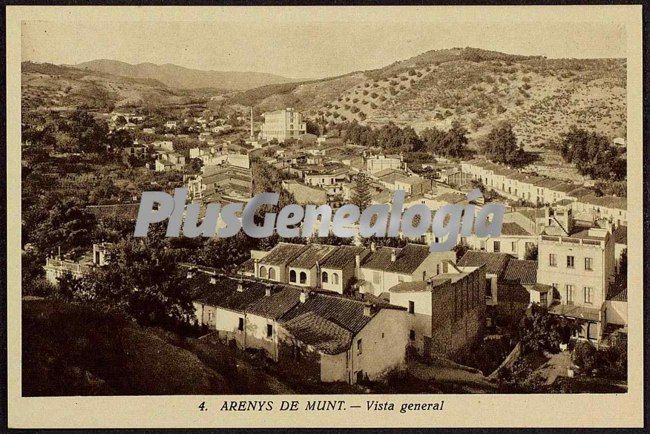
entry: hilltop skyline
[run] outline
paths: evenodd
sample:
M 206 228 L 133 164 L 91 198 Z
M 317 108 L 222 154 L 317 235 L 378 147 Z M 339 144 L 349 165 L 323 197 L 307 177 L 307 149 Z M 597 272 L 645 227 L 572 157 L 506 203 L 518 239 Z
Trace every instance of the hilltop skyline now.
M 542 56 L 554 58 L 601 58 L 626 57 L 625 29 L 617 24 L 587 23 L 534 23 L 484 24 L 425 21 L 411 13 L 398 22 L 383 23 L 381 17 L 369 16 L 367 20 L 352 16 L 345 20 L 327 21 L 324 16 L 321 21 L 301 24 L 276 23 L 265 21 L 251 21 L 251 16 L 229 20 L 224 14 L 213 22 L 142 22 L 137 24 L 127 22 L 99 23 L 95 22 L 67 23 L 32 21 L 23 23 L 23 60 L 72 65 L 98 59 L 110 59 L 132 64 L 151 63 L 159 65 L 170 64 L 207 71 L 245 71 L 274 74 L 293 79 L 315 79 L 378 68 L 432 50 L 460 47 L 472 47 L 520 55 Z M 376 30 L 379 25 L 383 29 L 380 34 Z

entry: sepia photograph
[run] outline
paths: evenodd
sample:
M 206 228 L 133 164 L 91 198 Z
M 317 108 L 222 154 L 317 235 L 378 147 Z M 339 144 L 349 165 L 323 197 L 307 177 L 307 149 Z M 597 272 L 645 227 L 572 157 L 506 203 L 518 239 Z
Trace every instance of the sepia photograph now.
M 612 412 L 642 382 L 642 221 L 640 7 L 579 7 L 554 7 L 535 15 L 513 6 L 493 9 L 474 7 L 301 7 L 113 8 L 14 8 L 14 60 L 6 66 L 17 93 L 8 100 L 8 128 L 19 130 L 8 150 L 19 166 L 9 173 L 17 206 L 16 243 L 8 255 L 17 265 L 7 293 L 17 301 L 8 322 L 17 328 L 16 389 L 20 398 L 74 397 L 74 403 L 106 397 L 138 399 L 189 398 L 179 411 L 199 417 L 192 424 L 247 426 L 249 416 L 277 419 L 273 426 L 292 426 L 292 416 L 350 418 L 360 415 L 369 426 L 433 426 L 451 410 L 457 421 L 477 400 L 510 399 L 525 409 L 528 396 L 544 404 L 561 396 L 582 416 L 569 423 L 588 423 L 591 398 Z M 641 421 L 642 414 L 625 414 L 620 421 Z M 373 411 L 394 422 L 372 421 Z

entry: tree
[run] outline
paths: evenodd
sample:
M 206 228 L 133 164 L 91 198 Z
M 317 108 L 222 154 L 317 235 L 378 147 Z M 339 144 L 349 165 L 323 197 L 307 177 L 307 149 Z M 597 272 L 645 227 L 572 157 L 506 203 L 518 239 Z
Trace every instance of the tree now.
M 466 146 L 468 142 L 467 136 L 467 130 L 458 122 L 454 121 L 449 131 L 444 136 L 440 145 L 444 155 L 455 158 L 461 157 L 467 153 Z
M 39 251 L 52 253 L 57 252 L 59 247 L 64 252 L 80 253 L 91 246 L 91 236 L 95 223 L 94 215 L 88 212 L 74 199 L 66 199 L 54 204 L 49 210 L 42 221 L 36 223 L 36 227 L 31 231 L 30 240 L 36 246 Z
M 143 324 L 158 325 L 172 325 L 185 322 L 193 316 L 193 309 L 188 288 L 184 283 L 184 277 L 177 264 L 179 259 L 175 250 L 169 247 L 168 242 L 164 237 L 164 227 L 159 225 L 151 229 L 147 238 L 141 239 L 126 238 L 110 250 L 109 255 L 110 266 L 102 267 L 90 274 L 84 289 L 86 293 L 91 294 L 96 302 L 124 311 Z
M 561 135 L 559 144 L 557 145 L 564 160 L 575 164 L 578 171 L 582 174 L 588 175 L 595 179 L 602 179 L 618 181 L 626 179 L 626 161 L 615 146 L 611 145 L 609 139 L 605 136 L 601 134 L 585 130 L 576 126 L 572 126 L 569 131 Z
M 569 319 L 549 313 L 545 307 L 533 304 L 530 313 L 522 319 L 516 331 L 519 338 L 521 349 L 523 354 L 532 353 L 541 353 L 545 351 L 553 353 L 559 352 L 559 345 L 562 343 L 567 343 L 573 334 L 581 329 L 583 323 L 578 320 Z
M 487 158 L 495 162 L 515 166 L 519 165 L 523 163 L 524 153 L 523 149 L 518 146 L 516 137 L 513 131 L 512 125 L 504 121 L 491 129 L 482 142 L 482 148 Z
M 108 133 L 108 127 L 106 123 L 97 121 L 85 108 L 80 107 L 71 114 L 68 119 L 59 125 L 59 131 L 69 137 L 70 141 L 70 146 L 81 152 L 102 152 L 105 148 L 106 140 Z
M 537 260 L 538 258 L 538 246 L 536 245 L 530 245 L 532 246 L 527 246 L 525 252 L 525 260 Z
M 132 133 L 126 130 L 116 130 L 107 135 L 106 139 L 106 143 L 114 150 L 121 150 L 133 146 L 133 137 Z
M 464 156 L 467 152 L 466 146 L 468 142 L 467 136 L 467 130 L 459 123 L 454 121 L 450 129 L 446 132 L 434 127 L 423 130 L 421 134 L 424 145 L 429 152 L 447 157 L 458 158 Z
M 355 186 L 352 192 L 351 203 L 358 206 L 362 211 L 366 208 L 371 204 L 371 197 L 369 181 L 368 176 L 364 172 L 360 172 L 355 178 Z
M 191 173 L 200 173 L 203 166 L 203 161 L 199 158 L 193 158 L 189 160 L 189 163 L 188 168 Z
M 423 144 L 419 137 L 415 131 L 412 127 L 408 126 L 401 130 L 400 138 L 401 150 L 408 152 L 416 152 L 421 149 Z

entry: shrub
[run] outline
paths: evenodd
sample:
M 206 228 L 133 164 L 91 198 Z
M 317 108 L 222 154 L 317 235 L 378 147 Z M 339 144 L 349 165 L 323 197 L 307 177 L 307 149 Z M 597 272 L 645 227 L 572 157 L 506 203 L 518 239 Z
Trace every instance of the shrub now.
M 579 367 L 583 373 L 589 374 L 598 366 L 598 353 L 595 347 L 591 343 L 584 341 L 580 341 L 576 343 L 572 358 L 573 363 Z

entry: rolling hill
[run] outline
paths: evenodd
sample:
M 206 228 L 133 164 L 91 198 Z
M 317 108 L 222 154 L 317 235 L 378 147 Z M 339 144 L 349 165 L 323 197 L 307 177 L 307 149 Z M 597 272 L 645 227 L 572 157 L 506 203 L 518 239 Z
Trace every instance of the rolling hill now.
M 73 65 L 75 68 L 140 79 L 154 79 L 171 88 L 182 89 L 195 89 L 208 88 L 228 90 L 243 90 L 271 84 L 287 83 L 294 80 L 288 78 L 272 74 L 253 72 L 223 71 L 207 71 L 187 68 L 171 64 L 160 65 L 149 63 L 131 64 L 114 60 L 100 59 Z
M 244 106 L 253 105 L 263 111 L 293 106 L 311 116 L 335 123 L 356 120 L 361 123 L 382 124 L 392 121 L 404 125 L 412 125 L 417 131 L 432 126 L 446 129 L 456 119 L 469 129 L 472 137 L 482 136 L 498 121 L 508 120 L 512 122 L 520 142 L 531 148 L 542 146 L 574 123 L 613 137 L 626 136 L 626 63 L 624 59 L 552 59 L 536 56 L 522 56 L 469 48 L 430 51 L 376 70 L 362 71 L 323 80 L 267 86 L 226 95 L 224 103 Z
M 83 105 L 95 110 L 110 110 L 114 107 L 133 106 L 148 106 L 153 107 L 174 104 L 186 104 L 195 101 L 203 101 L 218 92 L 214 91 L 206 92 L 172 89 L 157 80 L 146 78 L 133 78 L 44 63 L 23 62 L 21 87 L 23 112 L 38 109 L 46 109 L 63 110 Z

